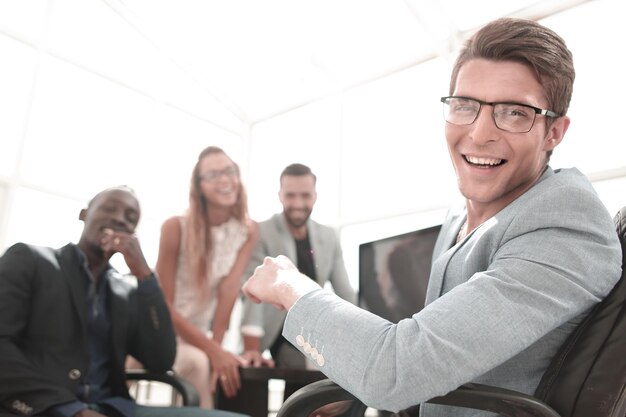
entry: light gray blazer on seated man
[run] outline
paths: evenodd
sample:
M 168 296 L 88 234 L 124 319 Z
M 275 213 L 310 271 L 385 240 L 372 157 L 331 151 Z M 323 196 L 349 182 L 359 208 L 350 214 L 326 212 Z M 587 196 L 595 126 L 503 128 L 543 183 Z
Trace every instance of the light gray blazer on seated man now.
M 307 228 L 316 269 L 317 281 L 323 288 L 326 283 L 331 283 L 334 292 L 340 297 L 351 303 L 356 303 L 356 294 L 349 281 L 344 262 L 341 246 L 335 230 L 331 227 L 320 224 L 308 218 Z M 294 239 L 289 230 L 283 214 L 277 213 L 267 220 L 259 223 L 259 238 L 253 251 L 249 265 L 246 272 L 242 278 L 243 282 L 254 273 L 254 269 L 261 264 L 266 256 L 286 255 L 295 265 L 297 262 L 296 247 Z M 261 351 L 268 349 L 281 332 L 286 315 L 286 311 L 281 311 L 268 304 L 254 304 L 245 297 L 244 302 L 241 329 L 242 333 L 261 337 Z
M 465 220 L 465 210 L 451 214 L 444 224 L 436 245 L 425 308 L 410 318 L 402 320 L 396 325 L 347 303 L 325 290 L 316 290 L 303 296 L 289 309 L 283 332 L 287 340 L 315 358 L 320 369 L 333 380 L 368 405 L 382 409 L 396 411 L 446 393 L 469 381 L 494 385 L 532 394 L 552 357 L 586 312 L 607 295 L 621 275 L 621 249 L 612 219 L 585 176 L 575 169 L 555 171 L 548 168 L 534 186 L 455 245 L 456 236 Z M 422 404 L 421 417 L 493 415 L 466 409 Z

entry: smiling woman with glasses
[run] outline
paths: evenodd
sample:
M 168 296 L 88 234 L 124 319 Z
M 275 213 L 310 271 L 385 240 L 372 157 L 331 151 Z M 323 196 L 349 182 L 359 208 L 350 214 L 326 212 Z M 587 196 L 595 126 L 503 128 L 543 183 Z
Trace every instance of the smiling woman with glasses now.
M 497 128 L 501 130 L 513 133 L 528 133 L 533 127 L 536 115 L 541 115 L 552 118 L 560 117 L 560 115 L 550 110 L 543 109 L 525 104 L 510 102 L 486 102 L 473 98 L 457 96 L 448 96 L 440 99 L 443 104 L 443 114 L 445 122 L 457 125 L 471 125 L 476 119 L 483 105 L 487 105 L 492 106 L 492 117 Z
M 240 287 L 240 279 L 247 264 L 258 235 L 258 226 L 248 215 L 246 194 L 237 164 L 219 147 L 209 146 L 200 152 L 191 174 L 188 208 L 184 214 L 172 216 L 163 223 L 156 268 L 166 300 L 169 304 L 174 325 L 178 336 L 176 357 L 173 370 L 191 382 L 199 392 L 201 407 L 212 408 L 212 394 L 219 383 L 227 397 L 233 397 L 240 387 L 239 367 L 246 362 L 221 346 Z

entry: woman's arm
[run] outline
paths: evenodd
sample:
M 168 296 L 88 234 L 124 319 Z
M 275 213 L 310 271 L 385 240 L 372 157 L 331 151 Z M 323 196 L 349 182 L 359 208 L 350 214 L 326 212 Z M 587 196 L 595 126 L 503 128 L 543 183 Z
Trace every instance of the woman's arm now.
M 230 320 L 232 309 L 240 291 L 240 279 L 248 265 L 255 244 L 259 234 L 257 223 L 251 220 L 248 223 L 248 237 L 246 241 L 239 250 L 237 257 L 233 266 L 226 277 L 220 282 L 218 290 L 218 299 L 215 316 L 212 329 L 214 341 L 221 343 Z
M 230 397 L 234 396 L 240 387 L 239 368 L 245 362 L 235 355 L 222 349 L 219 343 L 208 337 L 203 329 L 199 329 L 180 314 L 174 307 L 176 273 L 181 240 L 181 223 L 177 217 L 172 217 L 165 222 L 162 227 L 160 243 L 156 269 L 161 281 L 162 287 L 172 318 L 178 336 L 190 344 L 205 352 L 211 364 L 211 391 L 215 391 L 217 378 L 219 377 L 226 396 Z
M 191 323 L 176 310 L 174 306 L 176 283 L 176 273 L 178 261 L 178 257 L 181 244 L 181 223 L 179 218 L 175 216 L 166 220 L 162 225 L 158 257 L 155 269 L 159 278 L 164 295 L 169 308 L 177 335 L 190 344 L 202 350 L 209 355 L 217 350 L 221 349 L 218 344 L 206 336 L 206 334 Z

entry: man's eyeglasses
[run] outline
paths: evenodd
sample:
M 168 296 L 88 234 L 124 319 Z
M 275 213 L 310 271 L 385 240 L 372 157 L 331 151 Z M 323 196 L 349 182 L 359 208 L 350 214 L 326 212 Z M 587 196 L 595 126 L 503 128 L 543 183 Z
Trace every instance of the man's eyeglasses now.
M 446 122 L 456 125 L 471 125 L 477 118 L 482 106 L 487 105 L 492 106 L 492 117 L 497 128 L 501 130 L 513 133 L 527 133 L 532 129 L 537 114 L 553 118 L 561 117 L 560 115 L 550 110 L 543 109 L 524 104 L 503 102 L 486 102 L 472 98 L 455 96 L 441 97 L 443 105 L 443 115 Z
M 199 179 L 210 182 L 214 181 L 223 176 L 223 175 L 230 179 L 234 178 L 238 175 L 238 171 L 236 167 L 232 166 L 219 170 L 210 170 L 198 175 Z

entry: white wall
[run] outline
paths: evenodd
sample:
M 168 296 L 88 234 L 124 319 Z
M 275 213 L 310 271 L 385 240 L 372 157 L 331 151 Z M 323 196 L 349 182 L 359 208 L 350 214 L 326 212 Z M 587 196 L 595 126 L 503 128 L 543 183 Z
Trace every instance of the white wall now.
M 221 145 L 237 160 L 242 160 L 246 152 L 245 139 L 248 129 L 188 75 L 174 64 L 104 2 L 96 0 L 73 0 L 41 1 L 2 0 L 0 4 L 0 52 L 4 58 L 0 70 L 0 109 L 3 121 L 0 125 L 0 251 L 17 241 L 56 246 L 78 239 L 82 225 L 77 221 L 78 212 L 93 194 L 108 186 L 127 184 L 135 188 L 141 198 L 144 214 L 139 233 L 150 261 L 155 261 L 160 223 L 168 216 L 179 212 L 186 207 L 189 178 L 198 152 L 209 144 Z

